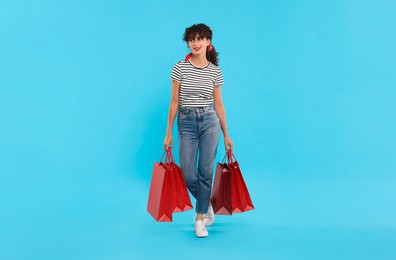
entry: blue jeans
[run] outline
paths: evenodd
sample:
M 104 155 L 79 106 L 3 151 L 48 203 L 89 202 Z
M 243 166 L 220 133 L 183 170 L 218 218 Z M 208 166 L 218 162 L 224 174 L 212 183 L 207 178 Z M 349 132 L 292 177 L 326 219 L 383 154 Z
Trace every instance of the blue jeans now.
M 191 194 L 196 198 L 196 211 L 199 215 L 207 213 L 210 200 L 212 185 L 214 162 L 216 155 L 217 148 L 220 136 L 220 122 L 216 112 L 210 105 L 206 107 L 183 107 L 179 108 L 178 117 L 178 131 L 179 143 L 180 165 L 186 185 Z M 198 159 L 198 169 L 197 166 L 197 157 Z

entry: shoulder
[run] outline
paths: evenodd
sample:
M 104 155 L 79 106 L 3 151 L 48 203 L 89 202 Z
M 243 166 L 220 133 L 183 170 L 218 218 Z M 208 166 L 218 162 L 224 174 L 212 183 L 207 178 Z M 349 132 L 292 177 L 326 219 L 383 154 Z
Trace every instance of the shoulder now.
M 181 60 L 179 61 L 175 63 L 174 62 L 173 69 L 174 70 L 183 71 L 185 70 L 187 66 L 187 62 L 185 60 Z
M 210 62 L 208 67 L 209 71 L 210 71 L 216 75 L 218 76 L 222 75 L 222 71 L 220 67 Z
M 173 65 L 173 70 L 176 70 L 180 72 L 181 73 L 189 69 L 188 63 L 189 65 L 189 63 L 184 60 L 181 60 L 179 61 Z
M 175 66 L 179 66 L 180 67 L 185 65 L 189 62 L 186 62 L 185 60 L 181 60 L 179 61 L 173 65 Z
M 209 66 L 216 69 L 220 69 L 220 67 L 216 65 L 211 62 L 209 62 Z
M 210 62 L 208 67 L 212 70 L 216 71 L 221 72 L 221 68 L 219 66 L 215 65 L 211 62 Z

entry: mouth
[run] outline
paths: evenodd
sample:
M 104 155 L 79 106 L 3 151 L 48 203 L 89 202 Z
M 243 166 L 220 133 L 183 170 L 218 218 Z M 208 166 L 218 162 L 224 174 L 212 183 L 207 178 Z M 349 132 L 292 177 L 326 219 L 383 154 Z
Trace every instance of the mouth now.
M 196 51 L 198 51 L 202 48 L 200 47 L 199 47 L 192 48 Z

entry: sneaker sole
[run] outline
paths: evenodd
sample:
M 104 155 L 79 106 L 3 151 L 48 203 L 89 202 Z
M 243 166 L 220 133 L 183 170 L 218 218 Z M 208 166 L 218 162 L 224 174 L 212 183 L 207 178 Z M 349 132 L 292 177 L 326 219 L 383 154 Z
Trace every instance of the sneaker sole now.
M 209 235 L 199 236 L 196 234 L 195 233 L 196 237 L 200 238 L 204 238 L 208 236 Z

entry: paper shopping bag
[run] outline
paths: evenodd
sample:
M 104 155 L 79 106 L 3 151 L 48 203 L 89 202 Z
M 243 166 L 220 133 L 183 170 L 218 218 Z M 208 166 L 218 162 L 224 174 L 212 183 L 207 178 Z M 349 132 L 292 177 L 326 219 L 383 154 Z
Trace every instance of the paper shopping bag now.
M 222 163 L 217 163 L 214 183 L 212 192 L 211 201 L 215 214 L 231 215 L 234 213 L 239 213 L 248 211 L 254 209 L 250 196 L 242 175 L 239 165 L 230 149 L 229 149 L 223 159 Z
M 176 164 L 170 148 L 169 148 L 162 157 L 159 163 L 154 163 L 154 167 L 152 175 L 147 210 L 153 217 L 153 218 L 159 222 L 172 222 L 172 213 L 177 212 L 186 211 L 193 208 L 192 206 L 184 180 L 179 166 Z
M 167 159 L 172 169 L 172 175 L 174 182 L 174 199 L 173 206 L 174 208 L 173 212 L 183 212 L 192 209 L 192 205 L 191 202 L 185 182 L 182 174 L 181 169 L 176 163 L 170 147 L 167 151 Z
M 147 210 L 157 222 L 172 222 L 172 214 L 173 210 L 172 206 L 172 189 L 173 183 L 171 170 L 168 166 L 161 162 L 159 163 L 155 162 L 154 165 L 150 187 Z
M 227 164 L 223 163 L 217 163 L 215 177 L 214 182 L 211 199 L 211 203 L 215 214 L 232 215 L 232 188 L 231 175 L 228 168 Z
M 228 167 L 232 177 L 233 197 L 233 213 L 240 213 L 248 211 L 254 209 L 251 198 L 246 185 L 243 177 L 238 163 L 234 155 L 230 149 L 227 151 L 228 157 Z
M 181 211 L 183 212 L 189 210 L 193 208 L 184 179 L 181 169 L 177 164 L 173 163 L 172 164 L 173 172 L 175 180 L 175 184 L 177 193 L 177 197 L 176 199 L 177 205 L 175 209 L 177 209 L 177 211 Z

